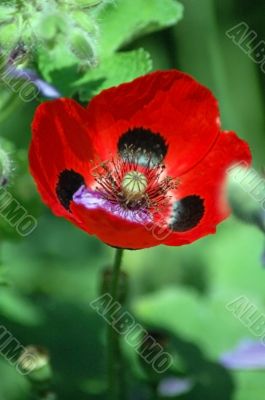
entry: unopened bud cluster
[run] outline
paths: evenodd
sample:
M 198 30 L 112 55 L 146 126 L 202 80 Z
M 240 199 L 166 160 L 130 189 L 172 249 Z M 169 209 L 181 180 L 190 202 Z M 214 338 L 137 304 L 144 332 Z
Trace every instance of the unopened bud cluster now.
M 257 171 L 252 167 L 250 168 L 245 162 L 241 162 L 229 169 L 228 194 L 229 204 L 235 216 L 247 223 L 255 225 L 265 233 L 265 178 Z
M 0 146 L 0 187 L 6 186 L 8 184 L 12 170 L 12 164 L 10 159 L 6 151 Z
M 98 34 L 97 16 L 102 7 L 109 1 L 107 0 L 37 0 L 33 1 L 23 0 L 13 0 L 0 4 L 0 50 L 9 53 L 22 44 L 28 56 L 30 56 L 39 48 L 53 49 L 58 46 L 67 44 L 68 50 L 77 61 L 86 62 L 90 64 L 94 63 L 96 58 L 96 46 Z

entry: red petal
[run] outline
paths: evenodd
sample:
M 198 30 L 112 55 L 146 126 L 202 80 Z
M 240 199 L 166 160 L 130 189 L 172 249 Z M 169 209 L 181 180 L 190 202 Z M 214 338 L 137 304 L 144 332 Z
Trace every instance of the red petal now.
M 141 249 L 155 246 L 162 244 L 161 240 L 157 240 L 157 238 L 153 233 L 153 228 L 152 224 L 145 226 L 141 224 L 135 223 L 125 220 L 113 215 L 103 209 L 93 210 L 88 209 L 81 205 L 78 205 L 72 202 L 71 209 L 74 215 L 76 215 L 83 224 L 83 228 L 88 234 L 95 235 L 102 241 L 112 246 L 130 249 Z
M 206 235 L 216 231 L 216 225 L 226 218 L 229 214 L 230 210 L 225 195 L 225 186 L 228 168 L 237 163 L 243 161 L 250 164 L 251 158 L 249 147 L 246 142 L 238 138 L 234 132 L 222 132 L 215 145 L 202 162 L 197 165 L 196 167 L 180 177 L 180 185 L 175 192 L 176 200 L 192 195 L 196 195 L 204 199 L 205 212 L 203 217 L 199 224 L 194 228 L 186 232 L 180 233 L 175 233 L 166 240 L 164 244 L 171 245 L 180 245 L 192 242 Z
M 59 175 L 63 170 L 72 169 L 83 176 L 87 185 L 91 182 L 90 165 L 89 161 L 94 158 L 91 136 L 89 138 L 87 114 L 86 109 L 83 108 L 74 101 L 69 99 L 62 99 L 54 101 L 43 103 L 37 109 L 32 126 L 33 133 L 29 156 L 31 172 L 37 184 L 38 189 L 44 201 L 53 211 L 56 215 L 65 216 L 72 220 L 73 216 L 64 208 L 58 200 L 55 190 Z
M 89 116 L 97 130 L 97 140 L 105 142 L 105 148 L 101 148 L 101 156 L 106 158 L 117 152 L 117 143 L 121 135 L 131 128 L 142 127 L 161 134 L 169 145 L 168 154 L 165 160 L 170 172 L 174 170 L 175 174 L 179 175 L 199 162 L 207 153 L 216 140 L 219 133 L 219 114 L 217 102 L 209 90 L 200 84 L 191 77 L 181 72 L 174 70 L 158 71 L 139 78 L 131 82 L 104 91 L 93 99 L 88 107 Z
M 37 110 L 33 124 L 33 135 L 30 152 L 30 168 L 44 201 L 57 215 L 66 217 L 88 233 L 97 235 L 102 241 L 114 246 L 134 249 L 155 246 L 160 244 L 177 245 L 186 244 L 215 231 L 216 225 L 228 215 L 228 207 L 222 195 L 227 167 L 239 161 L 250 161 L 251 157 L 248 146 L 233 133 L 220 133 L 218 108 L 216 101 L 209 91 L 190 77 L 178 71 L 164 71 L 151 74 L 119 87 L 110 89 L 95 97 L 86 110 L 72 100 L 63 99 L 43 104 Z M 80 205 L 71 204 L 72 214 L 62 206 L 56 195 L 56 187 L 59 174 L 66 169 L 73 170 L 83 176 L 87 187 L 93 182 L 90 161 L 98 155 L 103 159 L 108 159 L 117 153 L 117 144 L 121 135 L 131 128 L 140 128 L 148 129 L 163 136 L 169 145 L 165 161 L 168 173 L 173 177 L 179 177 L 181 183 L 175 193 L 176 200 L 187 196 L 196 195 L 204 199 L 205 213 L 199 224 L 187 232 L 173 233 L 155 226 L 145 226 L 127 221 L 102 210 L 89 210 Z

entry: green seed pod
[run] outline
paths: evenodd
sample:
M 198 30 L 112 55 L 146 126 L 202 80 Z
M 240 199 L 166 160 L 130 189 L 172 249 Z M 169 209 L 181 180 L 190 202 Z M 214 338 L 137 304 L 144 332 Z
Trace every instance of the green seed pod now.
M 80 61 L 84 62 L 93 63 L 95 60 L 95 53 L 96 53 L 94 40 L 88 35 L 84 32 L 80 30 L 75 30 L 72 34 L 70 38 L 70 48 L 72 52 L 77 58 Z
M 228 201 L 234 215 L 245 223 L 256 225 L 265 233 L 265 225 L 262 216 L 264 212 L 265 202 L 265 179 L 260 173 L 253 168 L 247 168 L 242 161 L 241 165 L 232 167 L 229 172 L 228 187 Z
M 0 26 L 0 43 L 1 47 L 5 50 L 9 50 L 13 48 L 19 40 L 20 36 L 19 34 L 19 30 L 17 28 L 17 22 L 13 22 L 8 24 Z
M 66 3 L 70 6 L 77 9 L 83 8 L 84 9 L 92 7 L 95 7 L 99 5 L 104 1 L 102 0 L 67 0 Z
M 123 192 L 128 200 L 137 200 L 141 198 L 144 194 L 147 188 L 147 179 L 145 175 L 138 171 L 129 171 L 124 177 L 122 181 L 122 188 Z
M 0 23 L 7 23 L 11 22 L 13 17 L 16 12 L 16 7 L 9 6 L 5 5 L 1 5 L 0 8 Z
M 18 360 L 19 371 L 20 369 L 32 381 L 41 383 L 45 383 L 50 380 L 52 376 L 52 372 L 50 364 L 50 358 L 48 352 L 44 348 L 37 346 L 29 346 L 24 349 Z
M 4 186 L 8 184 L 10 177 L 12 169 L 12 166 L 11 161 L 6 151 L 1 147 L 0 148 L 0 186 Z
M 38 28 L 38 32 L 41 38 L 45 40 L 50 40 L 55 38 L 58 33 L 66 33 L 68 24 L 64 17 L 60 15 L 56 14 L 49 14 L 51 15 L 47 15 L 43 16 L 39 22 Z
M 84 30 L 86 34 L 90 34 L 96 37 L 98 33 L 98 26 L 94 18 L 89 15 L 89 14 L 82 11 L 78 11 L 74 10 L 71 14 L 73 20 L 76 27 L 80 28 L 80 30 Z

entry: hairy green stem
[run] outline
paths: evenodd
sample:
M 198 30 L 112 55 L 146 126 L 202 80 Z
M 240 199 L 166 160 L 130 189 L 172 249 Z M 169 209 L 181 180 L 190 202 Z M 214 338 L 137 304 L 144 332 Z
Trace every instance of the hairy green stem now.
M 123 400 L 125 396 L 123 392 L 122 365 L 122 361 L 120 345 L 120 338 L 118 333 L 114 329 L 111 324 L 108 327 L 108 380 L 109 400 Z M 113 303 L 118 302 L 119 288 L 119 284 L 123 249 L 117 249 L 115 254 L 110 291 Z

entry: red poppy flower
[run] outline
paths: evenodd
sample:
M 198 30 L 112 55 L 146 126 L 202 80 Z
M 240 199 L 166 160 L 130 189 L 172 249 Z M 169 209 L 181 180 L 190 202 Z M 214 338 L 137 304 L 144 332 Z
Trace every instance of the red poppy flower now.
M 230 214 L 223 191 L 227 168 L 240 161 L 250 163 L 251 157 L 248 145 L 233 133 L 221 131 L 217 102 L 210 91 L 185 74 L 175 70 L 154 72 L 131 82 L 104 91 L 93 99 L 85 109 L 73 100 L 63 99 L 47 102 L 39 106 L 33 122 L 33 136 L 30 151 L 30 168 L 43 200 L 57 216 L 64 217 L 91 235 L 95 235 L 108 244 L 117 247 L 136 249 L 164 244 L 172 246 L 190 243 L 216 230 L 216 225 Z

